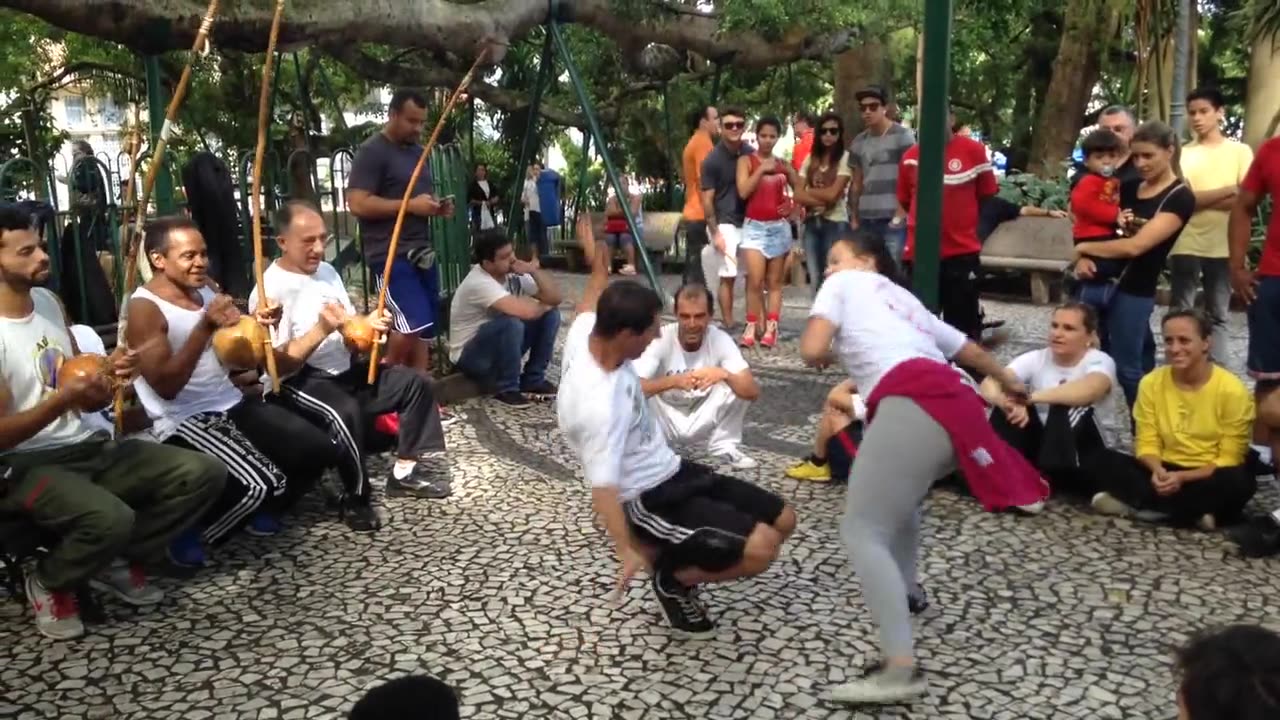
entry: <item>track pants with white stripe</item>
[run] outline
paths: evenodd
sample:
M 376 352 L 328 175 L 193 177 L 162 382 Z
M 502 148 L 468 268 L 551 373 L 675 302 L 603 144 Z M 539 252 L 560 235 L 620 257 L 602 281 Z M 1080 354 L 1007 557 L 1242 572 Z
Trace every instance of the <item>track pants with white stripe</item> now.
M 1029 409 L 1027 426 L 1020 428 L 1012 425 L 1001 410 L 993 410 L 990 419 L 994 430 L 1003 440 L 1022 454 L 1049 480 L 1055 492 L 1091 497 L 1097 490 L 1096 479 L 1082 469 L 1093 455 L 1106 448 L 1095 412 L 1091 407 L 1076 408 L 1051 404 L 1044 423 L 1035 409 Z
M 277 510 L 284 504 L 286 490 L 290 484 L 305 486 L 319 476 L 325 468 L 337 464 L 339 453 L 323 432 L 284 406 L 258 397 L 248 397 L 226 412 L 201 413 L 184 421 L 165 443 L 198 451 L 216 458 L 228 467 L 228 479 L 220 496 L 205 515 L 203 538 L 209 544 L 222 540 L 261 508 Z
M 340 451 L 339 470 L 347 495 L 359 498 L 368 497 L 370 490 L 365 464 L 366 438 L 375 416 L 394 411 L 400 417 L 396 457 L 416 459 L 424 453 L 444 450 L 445 445 L 439 410 L 427 378 L 415 370 L 401 366 L 383 366 L 372 386 L 367 381 L 367 367 L 355 366 L 336 376 L 308 366 L 283 384 L 282 399 L 298 413 L 326 429 L 331 439 Z

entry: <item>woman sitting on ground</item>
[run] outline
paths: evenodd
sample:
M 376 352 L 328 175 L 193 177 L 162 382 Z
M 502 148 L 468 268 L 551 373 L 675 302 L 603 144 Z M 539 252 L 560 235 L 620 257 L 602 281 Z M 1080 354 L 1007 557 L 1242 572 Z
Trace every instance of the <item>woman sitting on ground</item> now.
M 1092 506 L 1101 513 L 1158 520 L 1209 530 L 1234 521 L 1256 490 L 1256 479 L 1245 463 L 1255 410 L 1252 395 L 1238 377 L 1210 360 L 1212 323 L 1195 311 L 1171 311 L 1162 321 L 1167 366 L 1157 368 L 1141 379 L 1133 412 L 1135 424 L 1135 457 L 1113 450 L 1104 450 L 1092 456 L 1089 466 L 1101 491 L 1093 497 Z
M 866 405 L 856 391 L 856 386 L 852 380 L 845 380 L 833 388 L 828 395 L 816 429 L 812 455 L 784 471 L 788 478 L 816 482 L 847 481 L 850 468 L 857 449 L 866 415 Z
M 1118 387 L 1114 360 L 1096 348 L 1097 316 L 1090 306 L 1074 302 L 1059 306 L 1052 314 L 1047 347 L 1022 354 L 1007 366 L 1029 389 L 1032 407 L 1007 399 L 994 379 L 983 380 L 981 394 L 995 407 L 990 420 L 1000 437 L 1019 451 L 1049 479 L 1057 492 L 1074 492 L 1091 498 L 1096 489 L 1088 475 L 1078 472 L 1081 463 L 1094 453 L 1105 448 L 1103 426 L 1109 422 Z

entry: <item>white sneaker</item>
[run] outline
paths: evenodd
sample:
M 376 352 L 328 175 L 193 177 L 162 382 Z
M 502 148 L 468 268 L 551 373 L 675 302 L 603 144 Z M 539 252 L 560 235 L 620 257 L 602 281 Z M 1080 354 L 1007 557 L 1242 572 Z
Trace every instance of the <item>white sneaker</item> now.
M 1105 492 L 1099 492 L 1092 497 L 1091 504 L 1094 510 L 1101 514 L 1120 517 L 1131 517 L 1134 513 L 1133 508 L 1110 494 Z
M 1215 517 L 1211 514 L 1204 514 L 1197 520 L 1196 527 L 1201 530 L 1207 532 L 1214 532 L 1217 528 Z
M 129 564 L 121 560 L 116 560 L 106 569 L 90 580 L 90 584 L 94 589 L 107 593 L 132 606 L 146 606 L 158 604 L 164 600 L 163 591 L 147 582 L 145 575 L 139 566 Z
M 757 468 L 759 464 L 754 459 L 746 455 L 736 448 L 728 450 L 715 455 L 719 461 L 728 465 L 733 469 L 738 470 L 745 470 Z
M 1045 501 L 1037 501 L 1033 503 L 1024 505 L 1016 506 L 1015 510 L 1019 511 L 1025 514 L 1032 515 L 1038 515 L 1045 509 Z
M 916 667 L 890 667 L 878 666 L 873 668 L 862 678 L 833 688 L 829 694 L 832 701 L 851 704 L 895 704 L 908 702 L 919 696 L 927 693 L 928 686 L 924 676 Z
M 75 594 L 70 591 L 51 591 L 43 586 L 33 572 L 27 574 L 25 588 L 28 599 L 34 614 L 38 631 L 47 637 L 57 640 L 66 640 L 78 638 L 84 635 L 85 627 L 80 617 Z

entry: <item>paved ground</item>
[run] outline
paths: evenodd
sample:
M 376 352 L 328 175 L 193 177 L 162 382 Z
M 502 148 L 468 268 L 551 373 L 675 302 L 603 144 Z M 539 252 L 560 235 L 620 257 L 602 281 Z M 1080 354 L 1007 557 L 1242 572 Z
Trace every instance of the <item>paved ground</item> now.
M 192 581 L 164 583 L 170 599 L 147 614 L 108 604 L 112 620 L 76 643 L 55 644 L 36 635 L 23 606 L 0 602 L 0 718 L 338 718 L 365 689 L 390 676 L 420 672 L 440 675 L 459 689 L 469 718 L 1161 718 L 1174 715 L 1170 649 L 1199 627 L 1218 623 L 1275 621 L 1277 563 L 1238 560 L 1222 537 L 1094 516 L 1060 503 L 1037 519 L 983 513 L 972 501 L 940 491 L 929 499 L 922 571 L 935 605 L 918 623 L 920 654 L 933 683 L 929 697 L 913 707 L 856 713 L 821 701 L 821 692 L 875 657 L 875 635 L 835 530 L 843 499 L 841 488 L 803 485 L 782 478 L 781 469 L 807 447 L 810 419 L 837 375 L 802 368 L 794 351 L 804 298 L 788 296 L 785 347 L 753 359 L 766 395 L 748 417 L 746 444 L 762 467 L 744 475 L 782 493 L 797 506 L 801 525 L 779 564 L 755 581 L 714 587 L 708 597 L 722 627 L 715 641 L 676 642 L 661 628 L 647 590 L 637 583 L 620 608 L 605 599 L 616 569 L 602 531 L 593 527 L 588 494 L 547 405 L 514 411 L 476 400 L 458 407 L 466 420 L 448 430 L 456 495 L 447 501 L 389 500 L 390 526 L 372 539 L 353 535 L 309 499 L 281 537 L 265 540 L 242 536 L 216 554 L 216 565 Z M 1006 354 L 1029 348 L 1043 334 L 1044 309 L 990 302 L 989 312 L 1009 319 L 1016 335 Z

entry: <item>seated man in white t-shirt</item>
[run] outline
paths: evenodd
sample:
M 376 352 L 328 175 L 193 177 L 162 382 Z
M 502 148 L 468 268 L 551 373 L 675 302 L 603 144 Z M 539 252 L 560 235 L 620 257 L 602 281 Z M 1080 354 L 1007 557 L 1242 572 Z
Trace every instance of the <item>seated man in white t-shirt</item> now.
M 745 416 L 751 402 L 758 398 L 760 390 L 737 344 L 724 330 L 710 325 L 713 305 L 711 292 L 702 284 L 689 284 L 676 291 L 674 306 L 677 322 L 664 325 L 658 337 L 633 364 L 649 403 L 670 443 L 707 442 L 709 452 L 735 469 L 756 468 L 757 462 L 739 450 Z
M 368 362 L 354 362 L 342 335 L 342 326 L 357 314 L 340 275 L 324 258 L 329 234 L 324 219 L 315 207 L 304 201 L 290 201 L 279 210 L 274 221 L 282 254 L 264 273 L 264 289 L 270 305 L 281 306 L 281 318 L 274 331 L 280 375 L 290 375 L 282 385 L 280 399 L 293 411 L 325 429 L 340 451 L 338 469 L 345 490 L 340 505 L 343 521 L 356 532 L 374 532 L 381 523 L 371 504 L 371 486 L 366 475 L 366 437 L 375 416 L 395 411 L 399 418 L 397 457 L 386 484 L 387 495 L 440 499 L 452 494 L 439 409 L 427 378 L 411 367 L 395 365 L 382 366 L 374 384 L 367 383 Z M 370 315 L 367 320 L 378 336 L 385 336 L 390 316 L 379 319 Z M 248 302 L 256 313 L 259 301 L 255 288 Z
M 516 257 L 510 238 L 500 228 L 478 232 L 473 242 L 474 265 L 455 291 L 450 308 L 449 359 L 463 374 L 494 392 L 496 399 L 512 407 L 528 406 L 527 394 L 547 396 L 556 394 L 556 386 L 546 379 L 546 371 L 553 355 L 555 339 L 560 323 L 558 308 L 562 295 L 555 281 L 541 269 L 536 259 L 526 262 Z M 521 362 L 527 352 L 529 358 L 521 368 Z
M 1091 497 L 1095 490 L 1090 479 L 1077 471 L 1085 457 L 1105 447 L 1104 425 L 1110 422 L 1118 385 L 1114 361 L 1106 354 L 1092 347 L 1097 325 L 1096 315 L 1090 306 L 1072 302 L 1060 306 L 1053 311 L 1047 348 L 1023 353 L 1007 366 L 1027 387 L 1036 412 L 1030 412 L 1030 406 L 1009 401 L 990 377 L 981 384 L 981 393 L 994 407 L 991 420 L 998 434 L 1031 461 L 1052 483 L 1056 491 Z
M 565 341 L 557 415 L 559 428 L 582 464 L 585 477 L 592 488 L 593 505 L 614 542 L 622 568 L 617 590 L 622 591 L 632 576 L 644 566 L 652 566 L 652 589 L 671 628 L 689 637 L 710 637 L 715 627 L 697 594 L 698 585 L 756 575 L 767 569 L 796 525 L 795 511 L 779 496 L 746 482 L 682 460 L 672 451 L 650 408 L 632 364 L 657 335 L 662 302 L 654 291 L 631 280 L 608 284 L 608 254 L 595 248 L 589 221 L 584 217 L 578 228 L 579 240 L 593 271 Z

